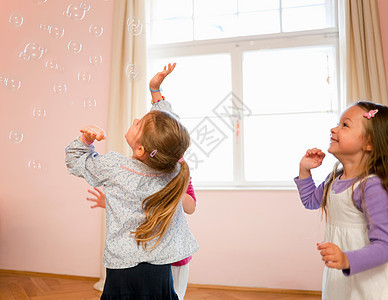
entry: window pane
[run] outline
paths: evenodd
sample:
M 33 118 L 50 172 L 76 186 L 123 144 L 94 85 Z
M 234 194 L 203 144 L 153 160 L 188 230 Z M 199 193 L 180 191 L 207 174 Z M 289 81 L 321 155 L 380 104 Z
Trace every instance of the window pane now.
M 190 19 L 179 19 L 163 21 L 153 21 L 151 24 L 151 44 L 162 44 L 182 42 L 189 41 L 193 40 L 193 25 L 191 17 Z
M 231 94 L 231 60 L 229 54 L 214 54 L 216 55 L 185 56 L 160 59 L 150 59 L 148 77 L 152 76 L 169 62 L 178 62 L 175 70 L 162 85 L 163 94 L 171 103 L 175 112 L 180 115 L 182 123 L 188 128 L 191 136 L 191 146 L 185 155 L 191 169 L 191 174 L 194 182 L 232 181 L 233 177 L 233 132 L 228 126 L 228 120 L 218 116 L 213 110 Z
M 213 16 L 218 15 L 232 14 L 236 14 L 237 12 L 237 1 L 235 0 L 194 0 L 194 15 L 197 17 Z
M 151 14 L 151 20 L 161 20 L 168 19 L 183 18 L 187 18 L 187 17 L 191 18 L 193 13 L 193 8 L 192 10 L 193 5 L 192 0 L 151 0 L 151 6 L 150 4 Z
M 245 105 L 255 114 L 283 113 L 298 112 L 323 111 L 337 110 L 337 99 L 334 69 L 334 48 L 328 46 L 323 47 L 293 48 L 283 49 L 251 51 L 243 53 L 243 92 Z M 331 79 L 328 84 L 328 75 Z
M 317 114 L 281 115 L 263 116 L 251 116 L 244 119 L 245 176 L 248 181 L 290 181 L 298 175 L 300 160 L 305 153 L 307 149 L 315 147 L 320 148 L 326 153 L 329 145 L 330 134 L 330 130 L 338 122 L 338 118 L 336 114 L 319 113 Z M 331 171 L 335 161 L 333 155 L 327 155 L 322 166 L 314 170 L 314 176 L 318 182 L 326 177 Z
M 191 140 L 191 146 L 185 154 L 185 158 L 189 165 L 192 179 L 194 185 L 199 182 L 218 182 L 233 181 L 233 132 L 226 126 L 221 118 L 215 117 L 210 118 L 206 117 L 191 119 L 181 118 L 182 122 L 190 132 Z
M 231 82 L 231 59 L 229 54 L 215 54 L 212 55 L 185 56 L 159 59 L 151 59 L 149 62 L 149 78 L 161 70 L 162 66 L 166 65 L 170 62 L 176 62 L 177 65 L 172 74 L 166 80 L 162 86 L 164 96 L 173 104 L 173 107 L 179 114 L 183 118 L 201 117 L 213 115 L 213 109 L 232 91 Z
M 326 10 L 325 6 L 309 6 L 307 7 L 296 8 L 284 9 L 282 10 L 283 31 L 286 32 L 317 29 L 331 27 L 331 24 L 328 24 L 326 14 Z
M 282 0 L 282 7 L 285 8 L 301 6 L 315 5 L 318 4 L 325 4 L 326 1 L 332 1 L 330 0 Z
M 268 11 L 248 13 L 239 14 L 238 19 L 239 17 L 239 35 L 243 36 L 250 35 L 264 34 L 275 33 L 280 32 L 279 11 L 277 10 L 268 10 Z
M 279 0 L 271 0 L 261 1 L 243 0 L 239 0 L 238 3 L 238 8 L 239 12 L 251 12 L 261 10 L 279 9 Z
M 218 16 L 214 17 L 202 18 L 195 19 L 194 24 L 194 39 L 197 40 L 209 39 L 222 38 L 230 37 L 239 35 L 238 34 L 237 19 L 237 15 L 227 15 L 223 16 Z

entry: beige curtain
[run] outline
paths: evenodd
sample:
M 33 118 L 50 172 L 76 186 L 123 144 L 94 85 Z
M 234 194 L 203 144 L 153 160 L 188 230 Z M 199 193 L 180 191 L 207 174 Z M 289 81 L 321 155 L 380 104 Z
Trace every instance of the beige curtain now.
M 112 48 L 109 109 L 108 114 L 107 143 L 108 151 L 115 151 L 127 156 L 131 155 L 129 146 L 128 146 L 124 137 L 132 121 L 136 117 L 142 117 L 146 110 L 146 97 L 147 93 L 146 70 L 146 46 L 145 23 L 145 0 L 114 0 Z M 105 269 L 101 264 L 101 279 L 93 287 L 102 292 L 105 280 Z M 102 238 L 101 253 L 103 253 L 106 230 L 105 227 L 105 214 L 103 214 L 102 228 Z
M 348 104 L 360 100 L 367 100 L 386 105 L 388 105 L 387 87 L 380 29 L 379 15 L 377 3 L 377 0 L 339 0 L 345 14 L 346 59 L 346 99 Z

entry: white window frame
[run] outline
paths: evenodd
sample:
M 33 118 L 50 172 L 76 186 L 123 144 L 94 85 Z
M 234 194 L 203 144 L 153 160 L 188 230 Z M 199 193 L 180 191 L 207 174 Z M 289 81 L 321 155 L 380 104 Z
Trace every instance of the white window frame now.
M 336 83 L 338 99 L 338 110 L 333 113 L 340 113 L 344 107 L 344 103 L 341 99 L 341 88 L 339 38 L 338 22 L 336 17 L 335 23 L 335 27 L 331 28 L 314 30 L 292 32 L 240 37 L 205 40 L 157 45 L 150 45 L 148 48 L 148 57 L 154 59 L 161 59 L 169 57 L 192 56 L 214 54 L 231 54 L 232 93 L 244 103 L 243 89 L 242 63 L 242 56 L 245 51 L 301 47 L 318 46 L 332 46 L 336 51 L 335 60 L 336 70 L 334 79 Z M 244 119 L 242 119 L 240 125 L 240 133 L 237 137 L 233 134 L 233 181 L 221 182 L 206 182 L 196 181 L 196 188 L 211 189 L 219 189 L 223 190 L 228 189 L 241 189 L 245 190 L 254 189 L 294 189 L 295 186 L 290 177 L 290 181 L 246 181 L 244 178 L 244 142 L 243 137 L 244 127 Z M 337 1 L 333 1 L 336 8 Z M 295 170 L 296 175 L 299 170 Z M 337 10 L 334 15 L 337 16 Z

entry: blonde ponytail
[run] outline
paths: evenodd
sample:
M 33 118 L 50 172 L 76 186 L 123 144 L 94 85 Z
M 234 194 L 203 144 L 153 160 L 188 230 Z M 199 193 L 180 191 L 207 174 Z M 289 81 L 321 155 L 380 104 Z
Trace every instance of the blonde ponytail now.
M 153 239 L 158 238 L 150 250 L 156 247 L 165 234 L 170 225 L 179 203 L 187 188 L 190 177 L 190 172 L 187 163 L 182 158 L 190 143 L 190 137 L 186 128 L 171 114 L 165 111 L 159 111 L 155 110 L 150 112 L 143 118 L 142 125 L 142 135 L 140 141 L 148 155 L 144 162 L 152 168 L 165 173 L 171 173 L 175 171 L 180 164 L 180 169 L 177 175 L 162 189 L 143 200 L 142 208 L 145 215 L 145 219 L 138 227 L 134 233 L 138 245 L 142 244 L 142 248 L 146 249 L 148 243 Z
M 186 191 L 189 181 L 190 175 L 189 168 L 186 162 L 184 160 L 181 164 L 181 168 L 178 174 L 160 191 L 146 198 L 143 202 L 143 211 L 145 214 L 146 219 L 137 229 L 135 233 L 135 238 L 138 245 L 142 244 L 143 248 L 146 249 L 147 243 L 156 238 L 158 238 L 150 250 L 158 244 L 166 232 L 172 220 L 173 216 L 182 197 Z

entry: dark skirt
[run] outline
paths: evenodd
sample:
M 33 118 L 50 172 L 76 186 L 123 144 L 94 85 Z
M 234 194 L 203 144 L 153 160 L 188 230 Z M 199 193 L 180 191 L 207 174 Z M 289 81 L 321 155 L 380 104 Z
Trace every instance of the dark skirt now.
M 103 293 L 100 299 L 105 300 L 178 300 L 178 297 L 173 288 L 173 281 L 170 264 L 166 265 L 154 265 L 146 263 L 141 263 L 135 267 L 123 269 L 106 269 L 106 278 Z

